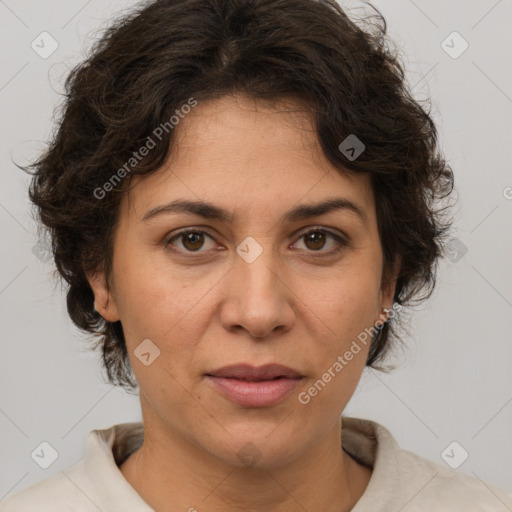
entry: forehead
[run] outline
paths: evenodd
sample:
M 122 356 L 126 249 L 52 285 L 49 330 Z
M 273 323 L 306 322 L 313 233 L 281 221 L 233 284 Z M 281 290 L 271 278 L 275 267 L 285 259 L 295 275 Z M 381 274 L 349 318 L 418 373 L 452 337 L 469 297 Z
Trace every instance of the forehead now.
M 244 96 L 228 96 L 218 100 L 200 103 L 178 123 L 169 158 L 161 168 L 149 176 L 133 178 L 131 191 L 123 198 L 122 210 L 124 214 L 141 220 L 148 209 L 177 198 L 208 201 L 240 214 L 252 212 L 263 216 L 271 211 L 280 213 L 289 206 L 302 202 L 309 203 L 322 199 L 340 195 L 359 204 L 370 213 L 373 209 L 373 195 L 368 175 L 341 172 L 326 159 L 320 148 L 312 117 L 305 104 L 288 100 L 272 106 Z

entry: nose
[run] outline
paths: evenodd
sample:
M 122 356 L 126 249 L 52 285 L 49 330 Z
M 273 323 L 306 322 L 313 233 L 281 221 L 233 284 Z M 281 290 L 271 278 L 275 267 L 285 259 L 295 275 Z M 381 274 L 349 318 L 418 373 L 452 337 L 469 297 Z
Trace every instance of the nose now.
M 295 320 L 295 314 L 293 306 L 294 296 L 283 272 L 272 258 L 266 256 L 265 252 L 250 264 L 237 256 L 233 268 L 226 278 L 226 297 L 222 305 L 220 316 L 223 327 L 230 332 L 245 330 L 254 338 L 266 339 L 276 332 L 285 332 L 291 329 Z

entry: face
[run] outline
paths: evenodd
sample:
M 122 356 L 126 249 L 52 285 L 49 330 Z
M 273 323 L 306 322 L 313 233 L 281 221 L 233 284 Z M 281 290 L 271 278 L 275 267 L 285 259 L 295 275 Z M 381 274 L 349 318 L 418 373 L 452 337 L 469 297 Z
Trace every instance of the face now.
M 168 163 L 148 178 L 132 180 L 134 187 L 123 199 L 115 234 L 112 278 L 109 292 L 102 273 L 90 277 L 96 307 L 108 321 L 122 320 L 132 368 L 138 381 L 144 420 L 162 438 L 177 440 L 230 464 L 241 465 L 240 450 L 250 442 L 257 448 L 261 466 L 272 467 L 296 458 L 336 429 L 342 412 L 354 392 L 368 357 L 369 344 L 358 343 L 360 350 L 349 359 L 344 357 L 360 333 L 382 320 L 382 307 L 391 307 L 395 283 L 382 287 L 382 251 L 377 227 L 374 198 L 368 176 L 343 174 L 332 166 L 322 154 L 309 116 L 272 109 L 246 97 L 229 97 L 197 105 L 177 126 L 177 147 Z M 229 387 L 235 380 L 212 376 L 221 367 L 241 364 L 257 367 L 269 364 L 285 365 L 298 377 Z M 208 203 L 214 208 L 158 208 L 179 201 Z M 337 208 L 313 211 L 302 208 L 337 199 Z

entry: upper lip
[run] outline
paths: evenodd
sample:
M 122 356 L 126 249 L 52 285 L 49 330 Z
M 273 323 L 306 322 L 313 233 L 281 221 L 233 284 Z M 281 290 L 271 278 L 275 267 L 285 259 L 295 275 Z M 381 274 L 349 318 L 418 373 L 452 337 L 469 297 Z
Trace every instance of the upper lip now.
M 303 376 L 298 372 L 290 368 L 283 365 L 274 363 L 257 367 L 247 364 L 238 364 L 226 366 L 208 373 L 205 375 L 209 376 L 257 381 L 262 380 L 271 380 L 279 377 L 292 378 L 302 378 Z

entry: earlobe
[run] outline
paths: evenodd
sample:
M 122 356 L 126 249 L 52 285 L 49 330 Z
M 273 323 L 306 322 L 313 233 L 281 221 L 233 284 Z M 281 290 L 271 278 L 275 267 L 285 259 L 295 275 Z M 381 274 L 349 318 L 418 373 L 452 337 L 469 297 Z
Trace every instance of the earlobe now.
M 116 303 L 112 293 L 108 285 L 103 271 L 98 271 L 98 272 L 87 274 L 87 279 L 94 294 L 94 308 L 104 319 L 110 322 L 114 322 L 119 320 L 119 317 Z

